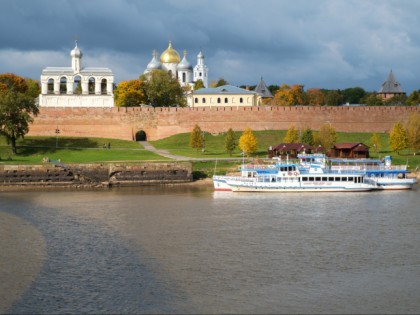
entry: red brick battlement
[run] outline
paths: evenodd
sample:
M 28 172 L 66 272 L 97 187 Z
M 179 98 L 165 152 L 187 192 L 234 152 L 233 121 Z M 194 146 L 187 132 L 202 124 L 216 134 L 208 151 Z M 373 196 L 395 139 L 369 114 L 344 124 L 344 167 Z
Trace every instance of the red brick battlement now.
M 130 140 L 134 139 L 137 131 L 144 130 L 148 140 L 158 140 L 179 133 L 191 132 L 195 124 L 199 125 L 203 131 L 215 134 L 225 132 L 230 128 L 234 130 L 241 131 L 248 127 L 254 130 L 287 130 L 291 125 L 298 129 L 310 128 L 317 131 L 322 124 L 329 123 L 338 131 L 349 132 L 389 132 L 390 128 L 399 120 L 406 121 L 412 112 L 420 112 L 420 106 L 380 106 L 376 107 L 360 106 L 321 107 L 315 106 L 295 106 L 263 107 L 215 107 L 193 108 L 147 108 L 141 107 L 115 108 L 82 108 L 78 107 L 58 108 L 40 108 L 40 112 L 30 127 L 29 136 L 54 136 L 57 126 L 60 130 L 60 136 L 91 137 L 113 138 Z

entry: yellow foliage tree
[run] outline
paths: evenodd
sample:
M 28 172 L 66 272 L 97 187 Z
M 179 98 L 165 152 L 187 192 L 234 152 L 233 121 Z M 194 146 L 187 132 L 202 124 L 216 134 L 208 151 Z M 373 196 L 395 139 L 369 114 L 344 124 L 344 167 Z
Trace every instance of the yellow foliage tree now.
M 370 141 L 373 147 L 374 147 L 375 153 L 378 153 L 380 151 L 381 147 L 381 141 L 380 137 L 378 133 L 373 133 L 372 137 L 371 137 Z
M 248 128 L 246 128 L 242 134 L 239 140 L 239 146 L 238 144 L 239 149 L 245 153 L 248 156 L 253 153 L 257 151 L 258 145 L 257 140 L 253 133 L 252 129 Z
M 140 80 L 132 80 L 128 81 L 122 81 L 118 84 L 117 88 L 114 93 L 116 106 L 139 106 L 146 103 L 147 99 L 144 90 L 144 81 Z
M 410 116 L 406 125 L 407 142 L 408 146 L 413 152 L 415 155 L 418 150 L 420 150 L 420 115 L 415 112 L 410 115 Z
M 274 97 L 273 103 L 277 105 L 283 106 L 300 105 L 307 105 L 307 98 L 306 94 L 302 85 L 294 85 L 290 86 L 286 84 L 283 84 L 276 93 Z
M 318 105 L 316 106 L 324 105 L 325 103 L 324 95 L 320 89 L 312 88 L 310 89 L 308 89 L 307 94 L 308 104 L 311 105 Z
M 337 141 L 337 136 L 335 128 L 333 127 L 329 124 L 325 124 L 320 127 L 320 128 L 319 132 L 315 135 L 314 140 L 314 141 L 316 145 L 320 145 L 327 151 L 325 152 L 329 152 L 333 146 Z
M 391 149 L 399 154 L 401 150 L 405 149 L 407 146 L 407 135 L 405 130 L 401 122 L 399 120 L 397 123 L 393 125 L 392 129 L 389 136 L 389 144 Z
M 298 130 L 296 130 L 294 126 L 291 126 L 287 131 L 287 132 L 283 140 L 284 143 L 296 143 L 299 139 L 299 134 Z
M 203 144 L 204 146 L 204 143 L 203 134 L 201 129 L 197 123 L 194 127 L 194 128 L 190 135 L 190 142 L 189 144 L 191 148 L 196 149 L 196 151 L 197 153 L 199 149 L 204 149 Z

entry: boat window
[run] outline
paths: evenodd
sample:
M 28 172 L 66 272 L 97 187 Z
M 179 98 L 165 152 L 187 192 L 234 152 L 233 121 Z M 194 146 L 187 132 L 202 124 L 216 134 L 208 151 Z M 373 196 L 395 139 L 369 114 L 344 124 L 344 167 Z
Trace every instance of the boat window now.
M 341 181 L 341 178 L 339 177 L 335 177 L 335 181 Z
M 309 177 L 309 181 L 314 181 L 314 177 Z
M 326 177 L 322 177 L 322 181 L 327 181 L 329 179 Z
M 317 181 L 321 181 L 321 177 L 316 177 L 315 181 L 316 180 Z
M 330 177 L 329 176 L 328 181 L 334 181 L 334 177 Z
M 304 181 L 308 181 L 308 178 L 306 177 L 302 177 L 301 180 Z

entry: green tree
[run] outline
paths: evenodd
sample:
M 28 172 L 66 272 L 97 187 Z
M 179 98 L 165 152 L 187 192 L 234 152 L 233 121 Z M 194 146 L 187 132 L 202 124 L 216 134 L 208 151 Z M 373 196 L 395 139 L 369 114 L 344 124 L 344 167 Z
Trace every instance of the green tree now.
M 395 124 L 394 124 L 391 130 L 389 137 L 389 143 L 391 150 L 396 151 L 399 155 L 401 150 L 405 149 L 407 146 L 407 135 L 405 130 L 401 122 L 399 121 Z
M 226 134 L 225 141 L 225 149 L 231 157 L 233 152 L 237 146 L 237 143 L 234 131 L 230 127 Z
M 314 145 L 314 137 L 313 132 L 311 128 L 306 128 L 302 133 L 300 140 L 302 144 L 303 143 L 312 146 Z
M 415 112 L 410 115 L 410 116 L 406 125 L 406 129 L 407 141 L 408 147 L 412 150 L 414 155 L 415 155 L 418 150 L 420 150 L 420 115 Z
M 370 142 L 373 147 L 376 154 L 381 150 L 381 139 L 378 133 L 373 133 L 371 137 Z
M 126 106 L 124 107 L 133 106 L 139 106 L 146 103 L 147 99 L 145 93 L 145 85 L 144 81 L 140 80 L 131 80 L 129 81 L 122 81 L 118 84 L 117 88 L 114 93 L 115 101 L 115 106 Z
M 140 76 L 140 80 L 145 82 L 144 90 L 148 101 L 153 107 L 160 107 L 179 106 L 184 107 L 186 104 L 185 100 L 183 96 L 183 90 L 180 85 L 177 79 L 173 77 L 167 72 L 163 70 L 154 70 L 148 74 Z
M 420 104 L 420 90 L 414 90 L 409 96 L 406 101 L 406 105 L 412 106 L 416 106 Z
M 363 103 L 367 105 L 368 106 L 380 106 L 384 105 L 384 102 L 382 98 L 376 95 L 378 94 L 374 93 L 369 93 L 371 94 L 367 94 L 363 100 Z
M 251 128 L 246 128 L 242 134 L 239 140 L 239 146 L 238 144 L 239 149 L 245 153 L 248 156 L 257 151 L 258 145 L 257 140 Z
M 343 99 L 341 94 L 339 90 L 330 90 L 326 92 L 325 100 L 325 104 L 328 106 L 338 106 L 342 104 L 343 104 Z
M 407 96 L 404 94 L 400 94 L 402 95 L 397 95 L 384 101 L 384 104 L 388 106 L 401 106 L 405 105 L 405 104 L 407 100 Z
M 229 84 L 224 78 L 220 78 L 217 82 L 215 87 L 219 87 L 224 85 L 228 85 Z
M 34 93 L 32 81 L 30 83 L 31 88 L 28 90 L 28 85 L 25 79 L 13 74 L 1 74 L 0 79 L 0 134 L 4 135 L 11 146 L 13 154 L 17 154 L 16 144 L 16 140 L 25 136 L 29 130 L 29 123 L 33 121 L 32 115 L 37 115 L 39 111 L 35 103 Z
M 284 138 L 283 137 L 283 142 L 286 143 L 296 143 L 299 139 L 299 134 L 298 130 L 296 130 L 294 126 L 291 126 L 287 131 L 287 132 Z
M 366 93 L 366 92 L 363 88 L 359 87 L 356 87 L 352 88 L 348 88 L 343 90 L 342 93 L 343 99 L 343 103 L 356 104 L 361 104 L 364 97 L 365 97 Z
M 194 90 L 198 90 L 202 88 L 205 88 L 203 81 L 201 79 L 197 79 L 199 80 L 195 81 L 194 86 Z
M 331 150 L 331 149 L 337 141 L 337 136 L 335 128 L 333 127 L 329 124 L 325 124 L 321 126 L 319 131 L 314 138 L 314 143 L 317 145 L 321 145 L 326 151 L 327 152 Z
M 190 142 L 189 144 L 191 148 L 196 149 L 196 152 L 198 152 L 198 150 L 203 148 L 204 142 L 203 134 L 201 129 L 198 124 L 196 124 L 193 129 L 193 130 L 190 135 Z

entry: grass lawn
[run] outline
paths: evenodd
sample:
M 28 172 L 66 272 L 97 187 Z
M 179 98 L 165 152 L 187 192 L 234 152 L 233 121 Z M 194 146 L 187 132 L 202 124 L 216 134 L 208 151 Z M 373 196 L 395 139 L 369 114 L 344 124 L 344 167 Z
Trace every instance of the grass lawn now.
M 112 139 L 59 137 L 58 140 L 54 137 L 26 137 L 17 141 L 17 154 L 12 156 L 10 147 L 6 142 L 4 138 L 0 136 L 0 163 L 5 164 L 38 164 L 42 163 L 43 158 L 47 157 L 51 160 L 60 160 L 64 163 L 89 163 L 119 161 L 134 161 L 157 160 L 169 160 L 166 158 L 146 150 L 138 143 L 130 141 Z M 110 149 L 107 148 L 109 143 Z
M 157 148 L 167 150 L 174 154 L 190 157 L 215 158 L 229 157 L 224 148 L 225 134 L 212 135 L 208 133 L 204 133 L 205 145 L 205 152 L 197 151 L 189 147 L 189 141 L 190 133 L 183 133 L 156 141 L 150 141 L 151 144 Z M 391 152 L 389 147 L 388 140 L 389 136 L 385 133 L 379 133 L 381 141 L 381 150 L 377 153 L 371 148 L 370 154 L 372 158 L 382 158 L 386 155 L 391 155 L 394 164 L 408 164 L 410 169 L 420 168 L 420 155 L 415 156 L 407 150 L 401 151 L 399 156 L 396 152 Z M 287 130 L 268 130 L 266 131 L 254 131 L 258 144 L 258 151 L 252 156 L 257 156 L 263 158 L 267 156 L 267 150 L 269 146 L 274 146 L 282 142 Z M 337 132 L 338 143 L 345 142 L 361 142 L 371 147 L 371 138 L 373 133 L 349 133 Z M 236 149 L 232 157 L 242 158 L 241 150 Z M 240 138 L 242 132 L 235 132 L 236 140 Z
M 51 137 L 26 137 L 17 141 L 17 155 L 12 155 L 10 147 L 2 136 L 0 139 L 0 164 L 40 164 L 45 156 L 54 161 L 59 159 L 64 163 L 87 163 L 121 161 L 170 160 L 166 158 L 146 150 L 138 142 L 112 139 L 95 138 Z M 225 134 L 213 135 L 205 132 L 205 152 L 195 150 L 189 147 L 189 141 L 190 133 L 183 133 L 150 143 L 157 148 L 166 150 L 174 154 L 189 157 L 209 158 L 215 160 L 209 161 L 193 161 L 193 168 L 196 173 L 211 176 L 214 172 L 216 159 L 231 157 L 225 151 L 224 145 L 225 139 Z M 382 158 L 386 155 L 391 155 L 395 164 L 408 164 L 411 171 L 420 167 L 420 155 L 415 156 L 407 150 L 400 152 L 401 155 L 390 151 L 388 143 L 388 134 L 380 133 L 381 143 L 380 153 L 370 152 L 371 158 Z M 258 151 L 252 156 L 263 158 L 267 156 L 267 149 L 270 145 L 274 146 L 282 142 L 287 131 L 266 130 L 253 132 L 258 142 Z M 371 133 L 338 133 L 338 142 L 361 142 L 370 146 Z M 242 158 L 241 152 L 237 148 L 232 157 L 237 158 L 237 161 L 217 161 L 216 174 L 223 174 L 236 168 Z M 240 138 L 242 132 L 235 132 L 236 139 Z M 106 147 L 110 144 L 110 150 Z M 13 160 L 8 160 L 9 156 Z

